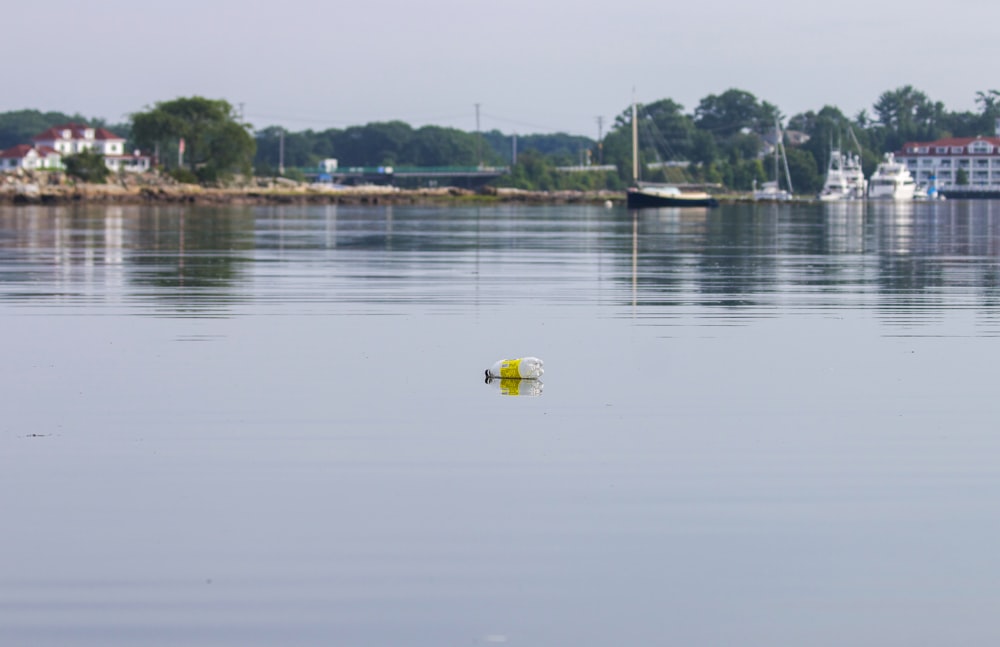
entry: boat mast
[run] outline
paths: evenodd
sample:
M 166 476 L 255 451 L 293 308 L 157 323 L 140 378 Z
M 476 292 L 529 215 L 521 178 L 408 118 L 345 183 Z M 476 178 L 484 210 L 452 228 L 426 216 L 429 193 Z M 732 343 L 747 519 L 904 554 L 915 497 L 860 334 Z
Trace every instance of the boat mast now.
M 637 104 L 636 106 L 634 87 L 633 89 L 632 112 L 632 172 L 633 180 L 637 185 L 639 181 L 638 143 Z
M 777 163 L 777 147 L 780 146 L 781 150 L 782 159 L 784 163 L 784 167 L 789 194 L 793 193 L 793 189 L 787 160 L 787 156 L 783 141 L 783 135 L 780 129 L 779 123 L 776 117 L 775 122 L 777 138 L 776 149 L 776 165 Z M 776 182 L 777 180 L 777 166 L 776 168 Z
M 779 128 L 777 118 L 775 121 L 775 133 L 774 156 L 774 179 L 776 188 L 780 188 L 779 156 L 779 148 L 781 140 L 781 133 Z

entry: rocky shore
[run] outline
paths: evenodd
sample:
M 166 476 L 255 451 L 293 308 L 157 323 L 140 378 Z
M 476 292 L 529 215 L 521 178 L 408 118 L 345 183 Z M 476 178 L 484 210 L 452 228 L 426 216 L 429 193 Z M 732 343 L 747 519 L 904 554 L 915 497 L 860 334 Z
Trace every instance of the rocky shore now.
M 121 178 L 106 184 L 89 184 L 73 182 L 56 173 L 36 173 L 17 176 L 12 175 L 0 176 L 0 204 L 35 204 L 54 205 L 77 204 L 167 204 L 230 205 L 305 204 L 410 204 L 467 202 L 472 203 L 504 202 L 534 204 L 598 204 L 623 202 L 625 193 L 608 191 L 585 192 L 577 191 L 538 192 L 488 187 L 480 192 L 457 188 L 409 189 L 381 186 L 338 187 L 269 179 L 221 187 L 206 187 L 179 183 L 157 176 Z

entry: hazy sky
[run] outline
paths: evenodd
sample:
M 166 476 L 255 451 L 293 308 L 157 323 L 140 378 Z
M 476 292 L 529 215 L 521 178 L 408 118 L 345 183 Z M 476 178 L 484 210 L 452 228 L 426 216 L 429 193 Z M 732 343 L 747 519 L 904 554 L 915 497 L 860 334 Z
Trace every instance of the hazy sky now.
M 787 116 L 830 104 L 851 115 L 870 107 L 881 93 L 910 83 L 951 110 L 973 110 L 976 91 L 999 87 L 1000 40 L 994 35 L 1000 7 L 996 0 L 910 1 L 841 0 L 834 3 L 781 0 L 763 3 L 730 0 L 594 2 L 590 0 L 508 0 L 504 2 L 441 0 L 282 0 L 177 0 L 155 3 L 127 0 L 6 2 L 2 11 L 4 63 L 0 111 L 30 108 L 61 111 L 117 121 L 158 101 L 196 94 L 242 104 L 246 119 L 258 128 L 278 123 L 292 130 L 335 128 L 397 118 L 416 126 L 430 123 L 474 130 L 478 102 L 481 128 L 521 133 L 564 131 L 596 137 L 600 116 L 605 128 L 630 104 L 633 86 L 640 103 L 670 97 L 692 112 L 701 98 L 736 87 L 774 104 Z

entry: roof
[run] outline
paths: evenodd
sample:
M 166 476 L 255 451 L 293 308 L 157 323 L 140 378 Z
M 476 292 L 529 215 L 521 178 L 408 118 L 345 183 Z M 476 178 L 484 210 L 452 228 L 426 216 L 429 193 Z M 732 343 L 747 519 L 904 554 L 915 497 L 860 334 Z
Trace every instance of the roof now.
M 35 146 L 27 144 L 21 144 L 0 152 L 0 158 L 11 159 L 23 159 L 29 152 L 34 151 L 40 156 L 47 156 L 53 154 L 59 155 L 58 151 L 48 146 Z
M 29 151 L 33 149 L 33 146 L 26 144 L 21 144 L 2 151 L 0 151 L 0 158 L 9 159 L 20 159 L 25 157 Z
M 84 135 L 84 131 L 91 128 L 94 132 L 94 140 L 104 140 L 125 141 L 125 138 L 119 136 L 104 128 L 98 128 L 76 123 L 70 123 L 61 125 L 54 126 L 39 134 L 32 137 L 32 141 L 51 141 L 63 139 L 63 131 L 70 130 L 70 139 L 85 139 Z
M 953 137 L 940 139 L 928 142 L 906 142 L 902 147 L 901 151 L 908 151 L 913 148 L 918 147 L 926 148 L 932 152 L 935 147 L 965 147 L 973 142 L 980 141 L 988 143 L 996 148 L 1000 146 L 1000 137 L 976 136 L 978 137 Z

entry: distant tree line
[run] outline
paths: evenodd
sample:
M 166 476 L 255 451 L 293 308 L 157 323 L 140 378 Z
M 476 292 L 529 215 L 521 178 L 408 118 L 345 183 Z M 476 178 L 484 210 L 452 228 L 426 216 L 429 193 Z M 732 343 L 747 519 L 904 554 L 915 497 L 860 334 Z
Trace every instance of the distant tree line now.
M 0 114 L 0 149 L 28 142 L 32 136 L 58 123 L 75 122 L 104 127 L 129 139 L 128 146 L 155 150 L 165 168 L 177 167 L 183 156 L 184 166 L 170 171 L 193 180 L 210 181 L 235 172 L 277 175 L 281 163 L 293 177 L 298 169 L 317 167 L 323 159 L 336 158 L 340 166 L 510 166 L 510 174 L 501 177 L 500 184 L 528 189 L 621 189 L 631 181 L 632 106 L 623 109 L 602 141 L 564 133 L 516 135 L 493 130 L 478 133 L 437 126 L 412 127 L 401 121 L 377 122 L 340 129 L 292 132 L 273 125 L 253 132 L 249 124 L 241 123 L 228 102 L 192 97 L 160 102 L 121 125 L 60 113 L 25 110 Z M 668 97 L 642 106 L 639 112 L 640 156 L 646 180 L 721 184 L 732 190 L 748 190 L 757 182 L 773 179 L 773 163 L 762 153 L 774 140 L 775 124 L 807 136 L 801 145 L 786 145 L 788 167 L 797 193 L 812 193 L 821 187 L 831 149 L 860 150 L 865 172 L 870 175 L 884 152 L 899 150 L 905 142 L 993 134 L 1000 114 L 1000 90 L 977 91 L 975 111 L 953 112 L 910 85 L 882 93 L 868 110 L 849 117 L 832 105 L 786 118 L 774 105 L 738 88 L 703 97 L 691 112 Z M 601 163 L 617 167 L 613 172 L 568 173 L 558 167 Z M 182 157 L 177 153 L 181 137 L 188 147 Z
M 697 183 L 718 183 L 734 190 L 749 190 L 754 184 L 774 178 L 772 159 L 763 156 L 766 142 L 773 144 L 776 122 L 784 130 L 798 131 L 807 137 L 801 145 L 786 146 L 788 166 L 797 193 L 817 192 L 822 185 L 831 149 L 860 150 L 865 172 L 870 175 L 885 152 L 899 150 L 905 142 L 994 134 L 996 121 L 1000 116 L 1000 91 L 990 90 L 976 93 L 977 111 L 952 112 L 910 85 L 880 94 L 870 111 L 864 110 L 850 118 L 832 105 L 786 118 L 776 106 L 744 90 L 732 89 L 702 98 L 691 113 L 670 98 L 643 105 L 639 111 L 640 156 L 646 180 Z M 413 128 L 401 121 L 371 123 L 340 130 L 290 132 L 274 126 L 258 131 L 255 167 L 262 174 L 276 174 L 283 134 L 285 167 L 313 167 L 323 158 L 336 158 L 341 166 L 430 166 L 511 165 L 511 172 L 499 183 L 529 189 L 621 189 L 631 181 L 631 105 L 618 115 L 603 141 L 563 133 L 514 136 L 495 130 L 479 133 L 432 126 Z M 565 173 L 557 167 L 600 162 L 617 167 L 617 171 L 605 173 Z M 655 161 L 685 163 L 651 165 Z
M 72 115 L 55 111 L 45 112 L 29 109 L 0 113 L 0 150 L 4 150 L 20 144 L 31 144 L 31 138 L 56 125 L 71 123 L 78 123 L 98 128 L 104 128 L 120 136 L 128 138 L 130 131 L 130 123 L 110 124 L 102 119 L 85 117 L 77 113 Z

